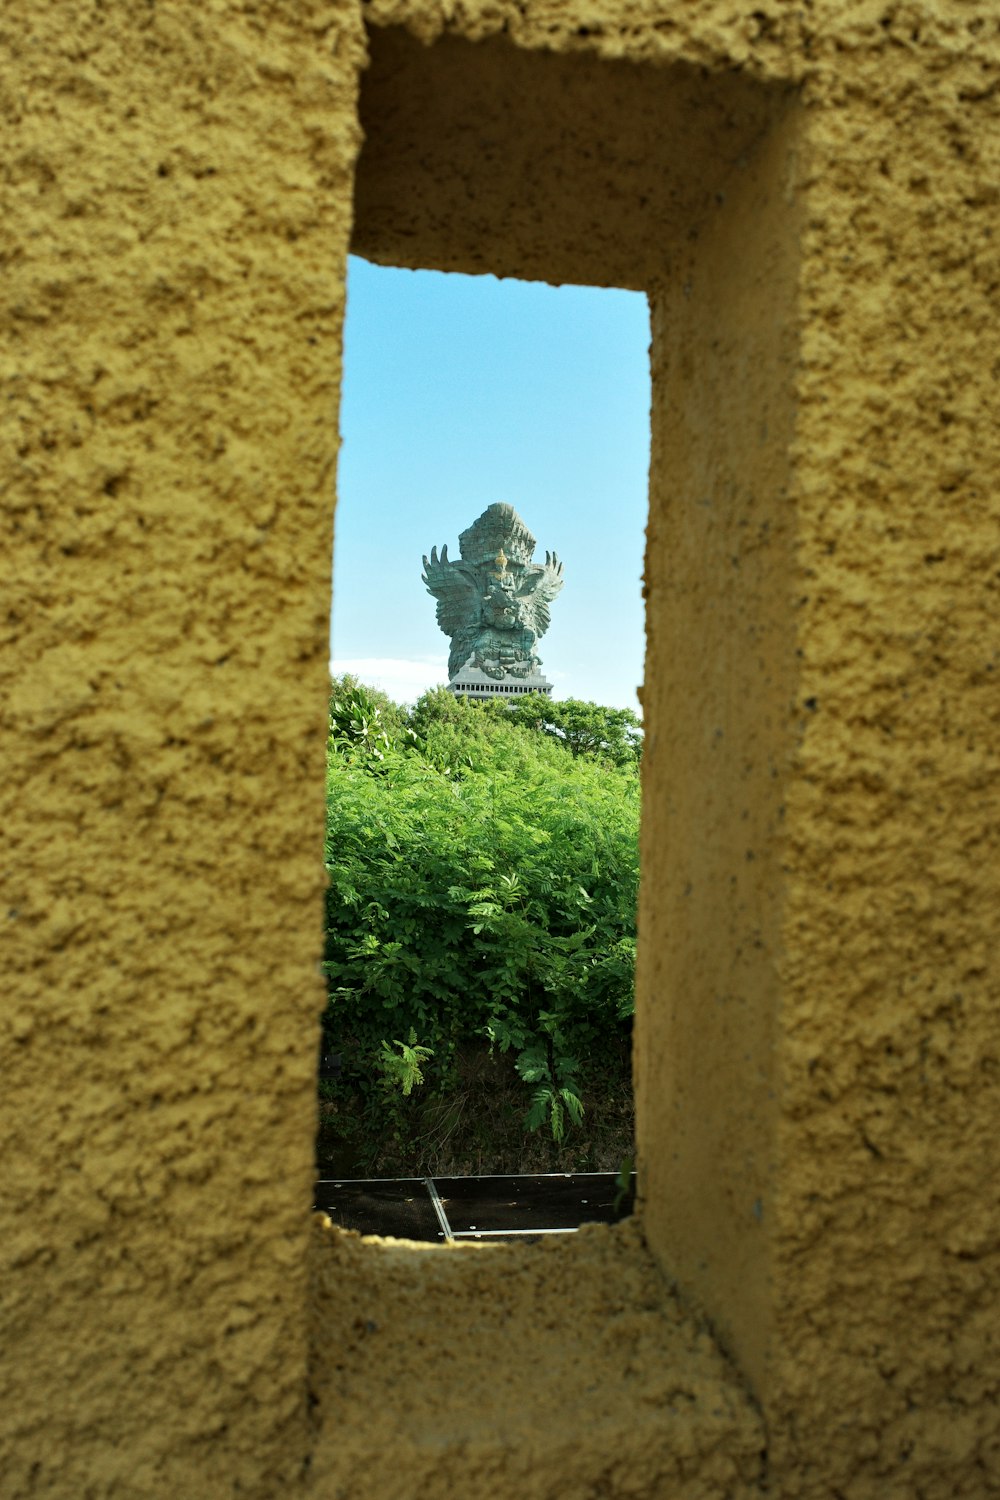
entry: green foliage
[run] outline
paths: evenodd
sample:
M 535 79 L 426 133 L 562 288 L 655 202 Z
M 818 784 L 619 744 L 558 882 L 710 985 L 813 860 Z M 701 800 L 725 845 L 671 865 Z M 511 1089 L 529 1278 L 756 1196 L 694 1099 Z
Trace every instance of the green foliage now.
M 632 710 L 611 708 L 575 699 L 554 701 L 537 693 L 513 700 L 511 711 L 517 723 L 536 729 L 565 746 L 575 756 L 589 756 L 620 768 L 635 766 L 640 761 L 642 746 L 642 724 Z
M 525 1083 L 534 1086 L 531 1105 L 525 1117 L 525 1128 L 535 1131 L 548 1121 L 553 1140 L 560 1143 L 564 1138 L 567 1114 L 574 1125 L 582 1122 L 584 1111 L 577 1075 L 580 1070 L 580 1062 L 569 1053 L 556 1016 L 550 1012 L 539 1012 L 537 1031 L 532 1031 L 516 1017 L 497 1015 L 486 1027 L 491 1044 L 498 1044 L 502 1052 L 516 1046 L 518 1053 L 515 1065 L 518 1073 Z
M 527 1128 L 548 1127 L 555 1141 L 582 1118 L 586 1067 L 617 1049 L 632 1014 L 639 795 L 636 757 L 621 763 L 577 747 L 511 712 L 502 701 L 470 704 L 442 690 L 425 695 L 409 714 L 346 678 L 332 693 L 327 786 L 327 929 L 325 963 L 331 998 L 324 1023 L 332 1044 L 352 1059 L 356 1076 L 409 1091 L 426 1076 L 433 1091 L 446 1089 L 456 1050 L 479 1038 L 515 1055 L 518 1073 L 531 1090 Z M 410 1043 L 384 1041 L 407 1034 Z
M 360 764 L 371 770 L 381 769 L 391 748 L 413 738 L 405 720 L 404 712 L 383 693 L 365 686 L 348 673 L 340 678 L 331 680 L 328 715 L 328 750 L 349 763 Z
M 416 1031 L 411 1027 L 408 1043 L 396 1041 L 391 1044 L 382 1040 L 377 1064 L 382 1076 L 383 1084 L 390 1090 L 398 1088 L 405 1098 L 409 1096 L 415 1086 L 424 1083 L 422 1064 L 433 1055 L 433 1050 L 417 1044 Z M 399 1049 L 398 1053 L 393 1051 L 394 1047 Z

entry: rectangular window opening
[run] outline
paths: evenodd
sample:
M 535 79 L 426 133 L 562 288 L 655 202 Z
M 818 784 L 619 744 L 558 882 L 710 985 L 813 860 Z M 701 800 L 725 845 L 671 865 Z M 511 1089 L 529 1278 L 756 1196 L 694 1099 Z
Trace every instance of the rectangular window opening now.
M 332 644 L 328 800 L 327 1007 L 322 1051 L 317 1203 L 345 1226 L 433 1241 L 570 1232 L 580 1222 L 617 1219 L 630 1203 L 634 1137 L 631 1056 L 638 852 L 643 647 L 641 579 L 649 446 L 648 306 L 642 293 L 382 267 L 354 258 L 349 271 Z M 452 573 L 469 616 L 453 634 Z
M 730 1206 L 766 1196 L 767 1141 L 749 1156 L 731 1151 L 734 1117 L 752 1134 L 769 1118 L 770 1038 L 780 872 L 775 862 L 787 742 L 785 706 L 794 682 L 794 526 L 787 488 L 794 431 L 800 229 L 795 190 L 801 121 L 793 91 L 738 71 L 531 51 L 498 36 L 475 44 L 449 35 L 426 47 L 399 28 L 373 28 L 359 105 L 364 141 L 356 172 L 353 250 L 371 275 L 458 277 L 472 287 L 513 280 L 527 288 L 649 295 L 653 399 L 634 456 L 651 447 L 644 592 L 647 597 L 642 925 L 634 1063 L 645 1234 L 698 1287 L 706 1275 L 700 1246 L 725 1242 L 743 1255 L 746 1237 Z M 568 447 L 599 441 L 604 425 L 553 442 L 524 482 L 504 494 L 505 401 L 473 472 L 481 487 L 454 472 L 466 432 L 438 398 L 433 368 L 416 391 L 426 427 L 452 436 L 431 470 L 413 443 L 406 512 L 383 525 L 376 552 L 350 564 L 352 433 L 348 384 L 340 481 L 335 649 L 341 665 L 398 654 L 372 624 L 364 641 L 348 643 L 351 588 L 388 598 L 384 558 L 393 552 L 411 569 L 429 546 L 456 548 L 458 535 L 495 500 L 513 504 L 544 548 L 567 555 L 566 584 L 538 653 L 553 673 L 569 660 L 570 592 L 586 574 L 568 565 L 577 496 L 559 475 Z M 417 1028 L 385 1035 L 386 1094 L 400 1110 L 422 1097 L 413 1072 L 425 1059 L 405 1052 L 428 1044 Z M 516 899 L 484 868 L 463 883 L 480 928 L 516 917 Z M 364 948 L 368 987 L 405 988 L 403 949 Z M 473 392 L 492 374 L 477 315 L 456 325 L 454 345 L 467 350 Z M 586 599 L 601 650 L 625 634 L 625 619 L 596 585 Z M 607 567 L 626 517 L 612 502 L 592 562 Z M 413 590 L 415 629 L 432 628 L 433 604 L 410 573 L 388 591 Z M 391 447 L 385 422 L 375 419 L 371 439 L 382 461 Z M 402 352 L 391 316 L 383 337 L 390 361 Z M 473 708 L 506 714 L 489 685 Z M 498 995 L 510 988 L 509 971 L 499 962 L 491 970 Z M 440 329 L 429 312 L 423 340 L 435 352 Z M 406 656 L 446 651 L 444 637 Z M 466 955 L 479 934 L 464 932 L 456 949 Z M 445 1111 L 434 1126 L 445 1134 L 458 1125 Z M 602 691 L 574 688 L 574 695 L 600 702 Z

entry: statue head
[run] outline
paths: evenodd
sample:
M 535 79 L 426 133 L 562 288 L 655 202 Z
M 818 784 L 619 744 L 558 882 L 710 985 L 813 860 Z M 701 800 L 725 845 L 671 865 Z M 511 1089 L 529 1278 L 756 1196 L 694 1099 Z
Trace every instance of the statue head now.
M 474 566 L 502 570 L 509 564 L 524 566 L 530 563 L 535 545 L 535 538 L 509 503 L 494 503 L 468 528 L 460 534 L 459 541 L 462 560 Z

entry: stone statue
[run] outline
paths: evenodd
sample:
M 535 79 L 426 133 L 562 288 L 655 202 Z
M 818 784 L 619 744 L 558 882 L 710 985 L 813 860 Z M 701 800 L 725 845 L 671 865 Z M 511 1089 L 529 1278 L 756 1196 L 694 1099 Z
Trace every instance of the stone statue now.
M 436 548 L 423 560 L 426 589 L 437 599 L 437 621 L 443 632 L 452 638 L 448 669 L 451 682 L 464 670 L 471 679 L 480 673 L 499 682 L 537 678 L 540 661 L 533 648 L 550 624 L 549 604 L 563 587 L 562 566 L 555 554 L 546 552 L 544 565 L 531 563 L 536 540 L 510 504 L 495 503 L 459 536 L 460 560 L 449 560 L 445 545 L 439 557 Z

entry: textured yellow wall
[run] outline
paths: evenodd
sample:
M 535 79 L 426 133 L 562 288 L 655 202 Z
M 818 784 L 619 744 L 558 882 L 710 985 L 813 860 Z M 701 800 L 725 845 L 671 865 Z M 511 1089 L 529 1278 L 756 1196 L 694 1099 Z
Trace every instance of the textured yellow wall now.
M 750 162 L 733 173 L 673 274 L 653 295 L 653 377 L 652 478 L 646 578 L 648 606 L 642 937 L 636 1076 L 642 1180 L 650 1239 L 698 1293 L 756 1385 L 771 1347 L 774 1311 L 770 1222 L 780 1068 L 778 1035 L 785 884 L 783 818 L 796 727 L 795 509 L 792 495 L 801 225 L 796 175 L 802 136 L 801 110 L 786 109 Z
M 370 66 L 363 80 L 360 117 L 365 136 L 356 183 L 354 248 L 374 261 L 539 279 L 645 289 L 657 283 L 692 229 L 710 215 L 722 182 L 765 132 L 782 93 L 733 72 L 707 77 L 685 62 L 657 69 L 592 56 L 517 50 L 504 36 L 473 44 L 449 35 L 429 48 L 398 28 L 372 34 Z
M 5 1192 L 0 1197 L 0 1494 L 70 1496 L 290 1494 L 402 1493 L 400 1474 L 424 1473 L 419 1493 L 566 1494 L 564 1457 L 579 1495 L 714 1495 L 983 1497 L 1000 1488 L 996 1298 L 1000 1244 L 997 1000 L 1000 443 L 995 413 L 1000 354 L 1000 30 L 993 3 L 644 4 L 379 2 L 360 110 L 356 248 L 386 261 L 648 287 L 654 308 L 646 797 L 637 1077 L 647 1253 L 634 1232 L 591 1232 L 570 1250 L 457 1255 L 366 1247 L 308 1228 L 320 931 L 321 770 L 339 340 L 364 40 L 356 6 L 220 0 L 212 6 L 9 2 L 0 89 L 10 143 L 0 184 L 7 633 L 3 658 L 5 1001 L 0 1021 Z M 426 1308 L 466 1330 L 465 1362 L 452 1367 Z M 363 1468 L 374 1432 L 382 1479 Z
M 5 4 L 2 85 L 6 125 L 1 215 L 5 510 L 3 691 L 4 997 L 0 1027 L 5 1180 L 0 1197 L 0 1492 L 4 1496 L 274 1493 L 300 1474 L 305 1448 L 305 1298 L 321 929 L 326 643 L 338 366 L 361 32 L 321 6 L 123 4 Z
M 742 1382 L 675 1288 L 665 1283 L 635 1220 L 616 1227 L 586 1226 L 575 1236 L 554 1236 L 533 1247 L 486 1245 L 447 1249 L 365 1240 L 326 1224 L 317 1229 L 314 1260 L 313 1385 L 322 1418 L 310 1472 L 317 1496 L 369 1500 L 415 1500 L 476 1492 L 525 1500 L 641 1496 L 656 1500 L 755 1500 L 764 1472 L 762 1422 Z
M 996 414 L 1000 126 L 996 16 L 931 6 L 843 14 L 844 29 L 814 39 L 797 125 L 777 134 L 657 302 L 653 433 L 663 471 L 680 477 L 661 509 L 654 485 L 649 556 L 651 725 L 639 1083 L 650 1238 L 673 1271 L 703 1302 L 764 1403 L 772 1468 L 788 1493 L 983 1495 L 1000 1486 L 995 1286 L 999 1245 L 995 921 L 1000 901 L 997 715 L 1000 452 Z M 793 407 L 775 396 L 797 323 Z M 800 213 L 797 320 L 786 232 Z M 789 468 L 767 458 L 778 425 Z

